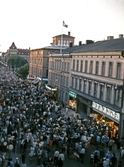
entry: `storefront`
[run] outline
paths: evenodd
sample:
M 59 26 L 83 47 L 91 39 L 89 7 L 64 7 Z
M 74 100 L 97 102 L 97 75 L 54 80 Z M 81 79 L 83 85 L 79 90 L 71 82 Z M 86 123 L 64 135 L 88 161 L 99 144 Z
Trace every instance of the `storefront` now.
M 91 116 L 94 118 L 92 119 L 95 119 L 97 123 L 102 123 L 107 125 L 111 128 L 112 132 L 112 137 L 118 137 L 117 134 L 118 136 L 119 125 L 120 117 L 120 113 L 118 113 L 106 107 L 95 102 L 92 102 L 92 110 L 93 108 Z
M 53 87 L 49 85 L 45 85 L 46 91 L 47 89 L 46 95 L 54 100 L 57 100 L 58 96 L 58 91 L 56 87 Z
M 76 111 L 77 109 L 77 101 L 76 100 L 77 94 L 72 91 L 69 91 L 69 107 L 74 110 Z
M 42 83 L 45 84 L 43 85 L 48 84 L 48 78 L 42 78 Z

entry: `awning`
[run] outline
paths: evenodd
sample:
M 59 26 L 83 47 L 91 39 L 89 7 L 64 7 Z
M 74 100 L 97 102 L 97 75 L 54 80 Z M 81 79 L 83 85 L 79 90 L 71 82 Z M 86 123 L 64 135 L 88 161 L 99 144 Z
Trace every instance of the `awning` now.
M 46 88 L 47 89 L 51 91 L 57 91 L 57 88 L 47 85 L 45 86 Z

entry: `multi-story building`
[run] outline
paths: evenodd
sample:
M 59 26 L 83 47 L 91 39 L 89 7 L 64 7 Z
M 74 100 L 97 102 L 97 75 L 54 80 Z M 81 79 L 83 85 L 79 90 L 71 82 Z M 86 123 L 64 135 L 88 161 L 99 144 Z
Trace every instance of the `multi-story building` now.
M 10 56 L 16 55 L 22 57 L 28 61 L 26 62 L 29 62 L 30 54 L 30 49 L 18 49 L 15 44 L 14 41 L 9 48 L 6 53 L 3 53 L 2 58 L 3 61 L 6 62 L 8 61 L 6 60 L 8 60 Z
M 110 126 L 114 128 L 116 137 L 118 134 L 118 127 L 120 126 L 119 131 L 120 129 L 120 134 L 124 134 L 124 104 L 123 100 L 124 92 L 122 88 L 124 88 L 124 57 L 124 40 L 123 35 L 119 35 L 119 38 L 115 39 L 111 36 L 106 38 L 108 40 L 100 41 L 87 45 L 81 45 L 77 47 L 71 52 L 69 51 L 71 68 L 70 73 L 68 76 L 71 81 L 69 81 L 68 92 L 68 99 L 70 99 L 69 96 L 74 96 L 73 99 L 77 104 L 77 111 L 88 117 L 94 116 L 98 122 L 102 118 L 101 120 L 105 122 L 106 121 Z M 60 54 L 59 56 L 55 58 L 59 60 Z M 64 53 L 63 56 L 64 58 Z
M 37 77 L 41 79 L 43 81 L 47 81 L 48 79 L 48 71 L 49 59 L 49 55 L 51 54 L 60 53 L 60 51 L 65 49 L 69 47 L 67 41 L 68 41 L 70 42 L 70 40 L 73 46 L 74 44 L 74 37 L 70 36 L 70 32 L 68 32 L 68 35 L 62 34 L 62 35 L 54 36 L 53 39 L 53 43 L 52 41 L 51 46 L 49 46 L 37 49 L 30 50 L 30 64 L 29 73 L 29 77 L 37 78 Z M 66 41 L 66 42 L 64 42 L 62 46 L 62 43 L 62 42 L 59 41 Z M 63 36 L 63 39 L 62 37 Z

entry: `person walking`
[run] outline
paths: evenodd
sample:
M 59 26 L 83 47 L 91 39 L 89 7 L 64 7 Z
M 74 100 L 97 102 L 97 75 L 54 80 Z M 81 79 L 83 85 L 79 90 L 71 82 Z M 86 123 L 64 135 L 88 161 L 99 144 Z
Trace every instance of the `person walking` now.
M 54 165 L 57 166 L 59 154 L 59 151 L 57 149 L 54 153 Z
M 80 154 L 81 162 L 84 163 L 85 150 L 85 148 L 83 146 L 80 152 Z

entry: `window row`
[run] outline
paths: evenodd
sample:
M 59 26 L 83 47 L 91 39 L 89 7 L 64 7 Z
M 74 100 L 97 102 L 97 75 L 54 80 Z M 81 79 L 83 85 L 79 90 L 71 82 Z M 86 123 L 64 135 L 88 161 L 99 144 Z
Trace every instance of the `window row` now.
M 73 60 L 72 69 L 72 70 L 77 71 L 88 73 L 93 74 L 100 75 L 104 76 L 113 77 L 113 75 L 115 75 L 114 77 L 117 77 L 115 78 L 121 79 L 121 72 L 122 64 L 120 63 L 116 63 L 116 64 L 115 66 L 113 62 L 102 62 L 96 61 L 97 62 L 92 61 L 90 61 L 84 60 L 86 61 L 80 60 L 81 61 L 77 60 Z M 116 68 L 116 74 L 114 74 L 114 71 Z
M 53 84 L 54 85 L 58 86 L 59 85 L 67 86 L 68 88 L 69 82 L 69 77 L 67 76 L 62 75 L 58 75 L 54 73 L 49 73 L 49 81 L 50 79 Z
M 85 78 L 83 78 L 85 79 L 79 78 L 72 77 L 72 83 L 71 81 L 72 85 L 71 86 L 72 88 L 81 92 L 89 95 L 102 100 L 103 101 L 113 104 L 119 107 L 121 106 L 121 102 L 122 90 L 117 90 L 113 85 L 109 85 L 105 83 L 101 83 L 96 81 L 89 80 Z
M 54 61 L 50 61 L 49 63 L 49 67 L 54 70 L 60 71 L 64 71 L 69 72 L 70 64 L 69 62 L 63 62 L 60 60 L 55 60 L 55 63 Z

